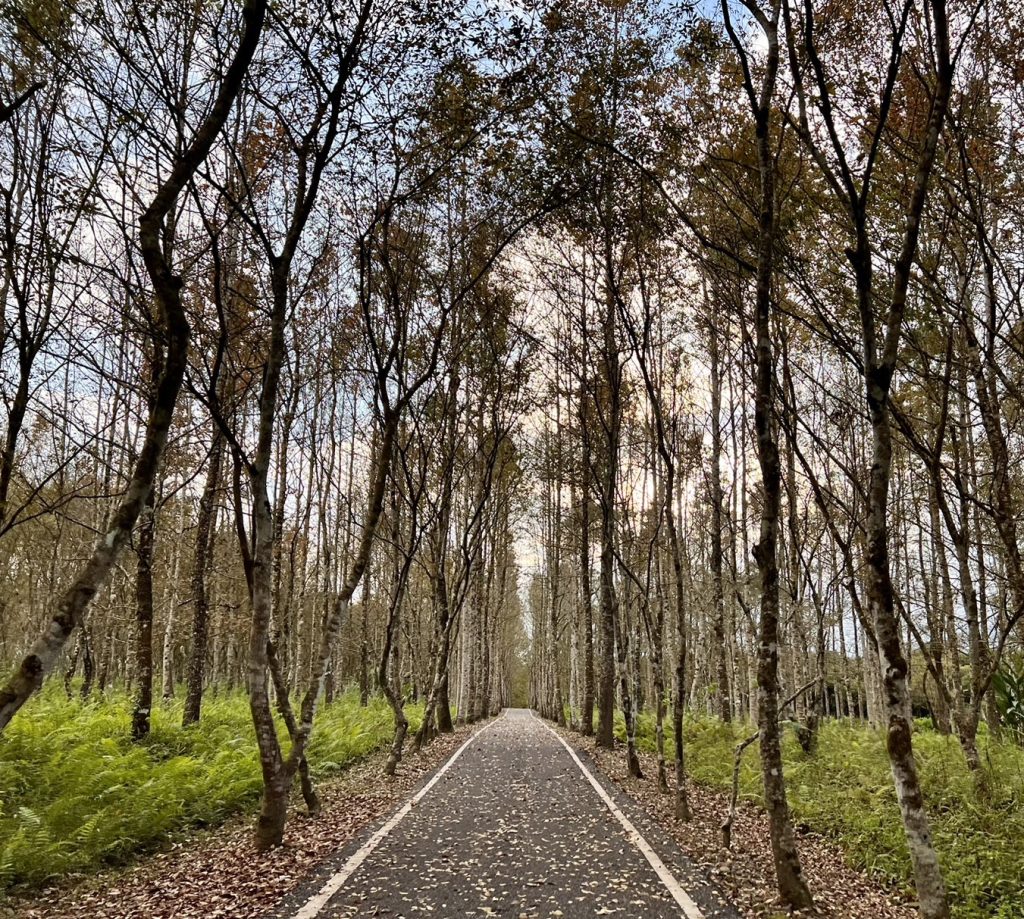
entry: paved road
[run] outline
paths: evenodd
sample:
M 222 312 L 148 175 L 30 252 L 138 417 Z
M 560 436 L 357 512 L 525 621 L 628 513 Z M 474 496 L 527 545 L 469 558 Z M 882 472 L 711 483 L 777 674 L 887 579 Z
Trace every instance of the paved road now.
M 679 880 L 698 905 L 689 915 L 709 919 L 731 919 L 735 914 L 716 905 L 716 899 L 675 846 L 665 842 L 622 795 L 600 782 L 627 820 L 632 819 L 656 851 L 654 862 L 663 864 L 661 877 L 558 738 L 543 722 L 524 710 L 509 710 L 485 728 L 407 814 L 359 862 L 359 849 L 342 853 L 332 870 L 338 890 L 324 903 L 306 904 L 305 914 L 334 919 L 373 917 L 553 917 L 580 919 L 603 915 L 627 919 L 656 919 L 688 915 L 670 888 Z M 304 902 L 327 882 L 329 875 L 322 876 L 280 914 L 296 916 Z

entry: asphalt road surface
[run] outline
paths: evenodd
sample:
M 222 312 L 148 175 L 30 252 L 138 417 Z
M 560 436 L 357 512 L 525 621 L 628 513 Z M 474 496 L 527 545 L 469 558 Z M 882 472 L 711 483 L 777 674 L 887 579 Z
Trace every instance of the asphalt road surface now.
M 735 919 L 736 914 L 721 902 L 696 869 L 639 808 L 598 775 L 583 753 L 571 752 L 546 724 L 526 710 L 508 710 L 476 735 L 412 805 L 351 847 L 287 902 L 277 915 L 305 919 L 361 919 L 365 917 L 512 917 L 518 919 L 611 917 L 654 919 L 683 916 L 689 919 Z

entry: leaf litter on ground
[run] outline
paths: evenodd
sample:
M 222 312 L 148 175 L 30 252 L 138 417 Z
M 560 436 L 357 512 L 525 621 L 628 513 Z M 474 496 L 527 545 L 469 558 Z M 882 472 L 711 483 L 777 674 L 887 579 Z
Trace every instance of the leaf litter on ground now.
M 617 744 L 615 751 L 596 747 L 595 739 L 559 729 L 566 739 L 587 752 L 603 774 L 652 817 L 690 859 L 697 864 L 738 911 L 748 919 L 769 919 L 788 914 L 779 900 L 775 884 L 767 814 L 753 803 L 740 801 L 732 831 L 732 847 L 727 851 L 721 844 L 720 827 L 729 802 L 726 794 L 692 782 L 686 785 L 693 817 L 687 824 L 674 819 L 674 795 L 659 792 L 656 779 L 657 767 L 655 755 L 639 752 L 644 780 L 628 775 L 623 748 Z M 916 919 L 916 906 L 900 894 L 846 863 L 840 846 L 798 824 L 795 828 L 804 875 L 815 898 L 815 912 L 799 914 L 827 919 Z

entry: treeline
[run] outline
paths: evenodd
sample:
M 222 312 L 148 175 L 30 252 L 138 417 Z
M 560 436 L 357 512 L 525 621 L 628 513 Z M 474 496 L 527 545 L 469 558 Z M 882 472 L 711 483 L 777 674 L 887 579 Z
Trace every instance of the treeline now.
M 389 771 L 403 755 L 407 701 L 423 700 L 428 708 L 413 743 L 452 729 L 452 706 L 465 721 L 487 716 L 507 702 L 523 669 L 513 526 L 520 510 L 519 424 L 532 349 L 500 260 L 534 213 L 550 206 L 530 171 L 504 168 L 520 142 L 501 127 L 517 98 L 504 81 L 514 52 L 502 49 L 508 24 L 482 10 L 471 20 L 459 4 L 358 1 L 313 10 L 304 2 L 70 4 L 42 0 L 3 9 L 3 52 L 3 392 L 7 410 L 0 470 L 0 547 L 3 603 L 0 656 L 14 670 L 0 692 L 1 729 L 49 676 L 87 698 L 116 685 L 133 693 L 132 736 L 145 739 L 157 699 L 183 694 L 185 725 L 201 720 L 204 693 L 244 685 L 249 697 L 265 787 L 256 840 L 260 849 L 280 842 L 295 775 L 313 812 L 319 807 L 305 755 L 318 704 L 345 684 L 357 684 L 363 700 L 381 691 L 394 708 L 396 735 Z
M 534 706 L 611 747 L 617 708 L 624 717 L 628 769 L 638 776 L 637 727 L 640 710 L 653 711 L 659 786 L 676 794 L 676 814 L 687 820 L 684 747 L 687 711 L 756 723 L 757 736 L 739 735 L 737 754 L 757 739 L 780 895 L 793 908 L 811 905 L 788 810 L 781 752 L 781 722 L 795 723 L 800 744 L 811 752 L 824 717 L 857 718 L 883 728 L 923 916 L 946 917 L 950 910 L 914 755 L 915 714 L 957 738 L 980 795 L 990 794 L 982 743 L 1021 740 L 1020 682 L 1024 616 L 1020 560 L 1022 311 L 1021 82 L 1000 3 L 793 4 L 728 2 L 713 12 L 649 4 L 592 4 L 547 18 L 565 51 L 547 156 L 570 166 L 578 192 L 527 247 L 550 350 L 537 448 L 534 540 L 540 561 L 529 588 Z
M 984 794 L 983 736 L 1021 735 L 1024 580 L 1019 540 L 1022 344 L 1021 80 L 1015 7 L 1004 0 L 819 3 L 742 0 L 712 8 L 650 0 L 564 4 L 381 0 L 86 3 L 33 0 L 3 10 L 1 99 L 4 447 L 0 456 L 0 655 L 13 669 L 0 694 L 0 730 L 51 674 L 79 693 L 127 684 L 135 697 L 133 733 L 143 739 L 155 699 L 182 692 L 187 722 L 199 719 L 205 690 L 243 684 L 249 696 L 265 785 L 257 844 L 279 843 L 295 776 L 315 811 L 306 753 L 318 703 L 346 683 L 385 696 L 395 715 L 390 772 L 408 744 L 404 701 L 422 699 L 426 714 L 412 744 L 520 699 L 613 745 L 615 712 L 624 714 L 630 768 L 637 774 L 636 715 L 655 710 L 660 783 L 686 818 L 684 720 L 689 709 L 756 722 L 780 893 L 791 906 L 810 905 L 786 802 L 779 720 L 795 715 L 808 750 L 824 716 L 862 717 L 884 729 L 923 916 L 950 913 L 913 754 L 915 708 L 957 738 Z

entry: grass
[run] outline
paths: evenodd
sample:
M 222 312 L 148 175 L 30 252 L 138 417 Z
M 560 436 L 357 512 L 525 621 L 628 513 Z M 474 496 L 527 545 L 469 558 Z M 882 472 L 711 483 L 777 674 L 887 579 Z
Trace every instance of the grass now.
M 955 919 L 1021 919 L 1024 908 L 1024 748 L 981 737 L 986 789 L 980 791 L 966 764 L 957 740 L 942 736 L 920 721 L 913 744 Z M 886 882 L 910 890 L 912 886 L 911 867 L 881 731 L 843 721 L 824 722 L 815 754 L 804 754 L 790 730 L 785 731 L 784 748 L 788 796 L 795 819 L 838 842 L 850 862 Z M 694 781 L 725 790 L 731 786 L 735 744 L 753 731 L 748 724 L 728 725 L 714 719 L 693 719 L 686 724 L 688 767 Z M 740 787 L 743 798 L 760 804 L 763 797 L 756 744 L 744 753 Z M 654 719 L 645 713 L 638 727 L 638 745 L 649 752 L 654 750 Z M 669 724 L 666 754 L 673 750 Z
M 108 696 L 94 702 L 68 701 L 56 687 L 33 699 L 0 737 L 0 896 L 13 885 L 36 886 L 74 872 L 84 872 L 123 862 L 189 830 L 219 824 L 233 814 L 253 806 L 262 788 L 257 754 L 246 696 L 239 693 L 205 699 L 201 723 L 181 729 L 181 706 L 174 703 L 154 707 L 151 736 L 138 745 L 130 740 L 131 702 L 123 695 Z M 360 708 L 357 695 L 346 694 L 319 711 L 308 757 L 315 776 L 332 774 L 383 746 L 391 739 L 391 709 L 379 698 Z M 422 714 L 422 705 L 409 708 L 410 721 L 417 727 Z

